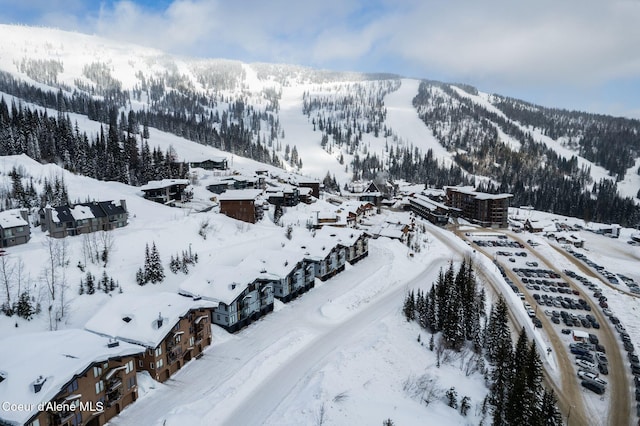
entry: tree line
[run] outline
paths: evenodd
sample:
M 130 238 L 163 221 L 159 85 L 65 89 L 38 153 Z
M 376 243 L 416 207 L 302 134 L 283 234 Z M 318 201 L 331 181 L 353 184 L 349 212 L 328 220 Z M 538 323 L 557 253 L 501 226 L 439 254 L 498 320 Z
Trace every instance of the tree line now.
M 492 425 L 563 425 L 553 390 L 548 390 L 542 386 L 542 365 L 535 341 L 530 342 L 523 327 L 514 348 L 508 323 L 508 307 L 501 295 L 487 317 L 485 309 L 486 297 L 476 280 L 472 262 L 466 258 L 456 272 L 452 262 L 446 271 L 441 270 L 436 281 L 427 292 L 409 292 L 404 301 L 403 312 L 407 321 L 416 321 L 424 329 L 431 333 L 430 350 L 437 349 L 438 365 L 444 350 L 459 352 L 470 349 L 475 355 L 475 368 L 486 376 L 489 392 L 483 403 L 483 408 L 492 413 Z M 450 388 L 448 396 L 454 392 Z M 436 349 L 436 337 L 439 341 Z

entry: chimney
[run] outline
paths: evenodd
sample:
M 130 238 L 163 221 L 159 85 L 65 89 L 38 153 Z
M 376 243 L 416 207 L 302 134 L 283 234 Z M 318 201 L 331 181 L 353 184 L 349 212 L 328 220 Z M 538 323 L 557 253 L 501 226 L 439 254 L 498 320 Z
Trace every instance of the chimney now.
M 163 319 L 161 315 L 161 313 L 160 312 L 157 320 L 157 325 L 158 329 L 162 327 L 163 323 Z
M 42 376 L 39 376 L 34 382 L 33 384 L 34 390 L 35 393 L 39 393 L 47 379 Z

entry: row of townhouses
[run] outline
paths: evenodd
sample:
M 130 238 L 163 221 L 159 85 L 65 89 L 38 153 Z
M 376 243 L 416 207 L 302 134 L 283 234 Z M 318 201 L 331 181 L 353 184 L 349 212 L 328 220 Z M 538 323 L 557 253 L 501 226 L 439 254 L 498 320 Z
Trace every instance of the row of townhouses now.
M 41 209 L 39 213 L 40 229 L 53 238 L 61 238 L 100 231 L 107 231 L 126 226 L 128 222 L 128 213 L 125 200 L 118 201 L 99 201 L 54 207 L 48 206 Z M 0 212 L 0 249 L 28 243 L 31 237 L 31 227 L 29 221 L 27 209 L 15 209 Z
M 325 280 L 343 270 L 346 262 L 354 264 L 368 255 L 368 234 L 352 229 L 325 227 L 282 250 L 261 252 L 259 256 L 246 258 L 237 267 L 213 266 L 206 271 L 191 277 L 181 285 L 179 293 L 162 292 L 149 295 L 120 294 L 106 304 L 86 323 L 85 328 L 51 332 L 19 334 L 0 340 L 0 347 L 12 349 L 0 351 L 0 425 L 23 425 L 34 426 L 57 425 L 103 425 L 138 398 L 137 372 L 146 371 L 157 381 L 164 382 L 191 360 L 199 358 L 212 342 L 212 324 L 217 324 L 233 333 L 258 318 L 273 310 L 274 297 L 286 302 L 312 288 L 316 277 Z

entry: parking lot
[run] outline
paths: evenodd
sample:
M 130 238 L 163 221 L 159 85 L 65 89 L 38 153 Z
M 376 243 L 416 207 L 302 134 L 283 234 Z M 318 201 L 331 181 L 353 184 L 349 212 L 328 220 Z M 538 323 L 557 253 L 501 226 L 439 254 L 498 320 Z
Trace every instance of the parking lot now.
M 580 288 L 566 280 L 557 272 L 545 267 L 542 261 L 534 256 L 533 250 L 519 242 L 502 235 L 480 237 L 474 234 L 473 243 L 493 255 L 494 262 L 513 291 L 522 301 L 524 310 L 536 328 L 543 328 L 542 316 L 546 316 L 550 323 L 545 332 L 557 334 L 566 346 L 567 354 L 574 357 L 575 378 L 581 386 L 598 395 L 605 394 L 607 382 L 602 377 L 609 374 L 609 361 L 606 355 L 606 347 L 600 342 L 599 333 L 601 326 L 592 311 L 597 307 L 593 305 L 593 299 L 584 294 L 587 290 L 593 291 L 600 297 L 599 302 L 606 304 L 606 297 L 597 294 L 598 287 L 594 284 L 587 281 L 581 283 L 587 288 Z M 516 275 L 517 283 L 508 277 Z M 534 301 L 533 307 L 526 299 Z M 578 278 L 578 274 L 570 274 L 574 278 Z M 513 273 L 507 275 L 507 268 Z

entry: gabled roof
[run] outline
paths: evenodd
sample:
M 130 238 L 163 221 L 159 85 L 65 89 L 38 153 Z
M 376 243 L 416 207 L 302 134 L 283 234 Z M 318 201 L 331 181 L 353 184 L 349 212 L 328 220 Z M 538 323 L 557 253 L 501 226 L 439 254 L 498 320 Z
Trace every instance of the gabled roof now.
M 21 215 L 19 210 L 9 210 L 0 212 L 0 228 L 5 229 L 23 226 L 28 226 L 28 222 L 23 219 Z
M 237 267 L 243 270 L 254 271 L 257 279 L 281 279 L 286 277 L 295 269 L 297 264 L 304 261 L 304 255 L 299 251 L 293 251 L 286 249 L 276 250 L 262 250 L 254 255 L 245 258 Z
M 18 334 L 0 340 L 0 376 L 4 378 L 0 382 L 0 401 L 8 401 L 27 405 L 34 404 L 32 410 L 0 410 L 0 423 L 17 424 L 21 425 L 25 423 L 38 412 L 37 405 L 51 400 L 77 375 L 81 374 L 94 363 L 105 361 L 112 358 L 141 353 L 144 349 L 139 346 L 121 342 L 116 346 L 109 347 L 109 339 L 87 331 L 78 329 Z M 39 392 L 35 393 L 33 384 L 40 376 L 44 382 Z
M 184 295 L 201 298 L 206 300 L 223 303 L 229 305 L 244 291 L 249 284 L 255 281 L 257 277 L 255 270 L 244 270 L 240 268 L 228 266 L 209 265 L 206 267 L 202 268 L 180 284 L 179 293 Z
M 106 214 L 108 216 L 114 216 L 114 215 L 127 213 L 126 209 L 120 202 L 116 201 L 101 201 L 97 203 L 100 207 Z
M 192 309 L 217 307 L 217 304 L 210 301 L 200 300 L 196 301 L 191 298 L 168 292 L 161 292 L 149 295 L 128 294 L 118 294 L 98 311 L 85 325 L 86 329 L 95 333 L 151 348 L 157 347 L 176 324 L 183 317 Z M 160 325 L 158 319 L 162 319 Z
M 325 238 L 343 246 L 349 247 L 355 245 L 359 238 L 365 235 L 364 231 L 359 230 L 352 228 L 341 228 L 329 226 L 324 226 L 316 231 L 316 238 Z
M 319 236 L 313 237 L 311 234 L 302 238 L 297 242 L 305 258 L 315 261 L 325 259 L 338 244 L 338 242 L 330 237 L 325 237 Z
M 95 202 L 83 203 L 79 203 L 72 207 L 68 205 L 60 206 L 52 208 L 52 222 L 68 222 L 86 219 L 98 218 L 110 216 L 127 212 L 120 202 L 112 201 L 93 201 Z

